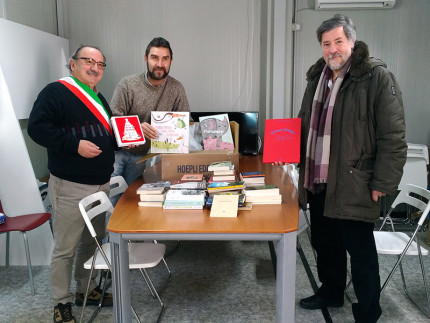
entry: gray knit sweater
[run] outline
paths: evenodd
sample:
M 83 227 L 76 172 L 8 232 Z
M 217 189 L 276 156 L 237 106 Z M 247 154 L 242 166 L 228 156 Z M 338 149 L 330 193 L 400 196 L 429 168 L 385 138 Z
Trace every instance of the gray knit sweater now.
M 151 117 L 150 111 L 189 111 L 189 105 L 184 88 L 180 82 L 168 75 L 166 81 L 162 84 L 158 86 L 154 86 L 148 82 L 144 74 L 137 74 L 125 77 L 118 84 L 115 89 L 110 106 L 114 116 L 117 115 L 121 116 L 126 115 L 138 115 L 141 123 L 145 122 L 150 123 Z M 147 153 L 150 147 L 150 141 L 148 140 L 144 145 L 128 150 L 134 154 L 143 155 Z

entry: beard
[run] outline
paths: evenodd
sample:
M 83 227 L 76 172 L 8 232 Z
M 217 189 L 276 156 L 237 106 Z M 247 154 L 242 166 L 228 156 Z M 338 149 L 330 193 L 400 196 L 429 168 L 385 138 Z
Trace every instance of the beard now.
M 154 67 L 152 71 L 150 69 L 148 64 L 147 63 L 147 68 L 148 74 L 152 79 L 157 80 L 162 80 L 168 76 L 169 72 L 169 70 L 167 70 L 164 68 Z M 164 73 L 160 76 L 154 72 L 158 70 L 164 71 L 162 72 Z
M 352 54 L 347 55 L 349 54 L 335 53 L 337 54 L 331 54 L 324 58 L 326 62 L 326 63 L 332 71 L 336 71 L 341 69 L 344 65 L 351 55 Z M 337 57 L 340 57 L 341 59 L 339 63 L 330 60 Z

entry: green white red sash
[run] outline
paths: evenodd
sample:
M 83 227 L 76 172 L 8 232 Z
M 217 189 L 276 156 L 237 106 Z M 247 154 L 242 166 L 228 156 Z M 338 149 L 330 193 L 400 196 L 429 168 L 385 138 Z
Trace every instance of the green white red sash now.
M 101 101 L 93 91 L 88 87 L 88 91 L 92 91 L 92 94 L 87 92 L 85 88 L 81 87 L 81 85 L 77 83 L 75 79 L 69 76 L 70 77 L 65 77 L 57 81 L 64 85 L 79 98 L 104 126 L 109 132 L 113 136 L 110 120 L 110 118 Z

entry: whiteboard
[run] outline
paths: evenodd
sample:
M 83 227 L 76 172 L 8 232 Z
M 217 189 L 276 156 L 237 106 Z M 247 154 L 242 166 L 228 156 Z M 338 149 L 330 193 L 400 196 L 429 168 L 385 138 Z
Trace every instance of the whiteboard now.
M 66 64 L 69 57 L 69 40 L 32 28 L 0 18 L 0 62 L 5 80 L 8 86 L 12 103 L 17 119 L 28 119 L 33 104 L 38 93 L 42 90 L 45 85 L 69 74 Z
M 68 74 L 65 64 L 69 46 L 68 40 L 44 32 L 2 19 L 0 19 L 0 157 L 0 197 L 5 213 L 11 217 L 29 213 L 36 213 L 45 211 L 21 128 L 18 119 L 27 119 L 37 95 L 46 84 L 56 80 Z M 29 232 L 28 237 L 30 247 L 31 261 L 33 265 L 47 265 L 50 261 L 50 256 L 53 244 L 52 234 L 48 222 L 43 225 Z M 22 236 L 16 232 L 12 232 L 10 239 L 10 265 L 26 265 L 26 258 Z M 4 265 L 6 248 L 0 248 L 0 265 Z M 5 234 L 0 236 L 0 247 L 5 245 Z

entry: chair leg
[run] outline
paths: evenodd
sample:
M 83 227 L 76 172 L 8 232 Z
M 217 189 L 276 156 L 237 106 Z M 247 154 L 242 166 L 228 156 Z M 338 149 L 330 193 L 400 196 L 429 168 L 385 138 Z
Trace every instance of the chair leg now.
M 161 299 L 150 278 L 146 270 L 142 268 L 141 273 L 144 276 L 146 276 L 145 281 L 148 281 L 149 283 L 150 288 L 152 289 L 156 296 L 161 306 L 161 308 L 160 312 L 158 316 L 157 323 L 160 322 L 161 319 L 165 309 L 165 306 Z
M 168 273 L 168 275 L 162 286 L 161 286 L 159 290 L 160 290 L 160 294 L 163 291 L 171 277 L 171 272 L 166 262 L 164 257 L 163 256 L 162 260 L 164 264 L 164 266 L 165 266 Z
M 406 283 L 402 266 L 400 265 L 401 274 L 404 290 L 405 293 L 412 302 L 429 318 L 430 318 L 430 296 L 427 281 L 424 264 L 420 247 L 419 242 L 417 238 L 415 238 L 415 242 L 417 243 L 418 253 L 421 268 L 423 279 L 424 287 L 426 295 L 427 301 L 427 309 L 424 309 L 424 307 L 420 305 L 412 295 L 408 291 Z
M 92 264 L 91 268 L 90 273 L 87 284 L 85 295 L 81 313 L 79 323 L 81 323 L 83 319 L 84 313 L 86 306 L 87 299 L 88 297 L 89 289 L 91 281 L 92 274 L 94 269 L 95 259 L 95 255 L 94 255 Z
M 133 306 L 131 304 L 131 308 L 134 315 L 139 323 L 141 323 L 141 321 L 136 312 Z
M 156 298 L 156 295 L 154 293 L 153 288 L 152 290 L 151 285 L 146 276 L 144 275 L 143 270 L 144 269 L 139 268 L 139 270 L 146 284 L 146 285 L 152 296 L 152 297 Z
M 105 295 L 107 289 L 108 283 L 107 285 L 108 281 L 107 276 L 106 277 L 103 286 L 101 295 L 99 303 L 97 306 L 88 322 L 93 322 L 102 308 L 103 299 Z M 91 276 L 90 274 L 89 281 L 91 281 Z
M 33 278 L 32 271 L 31 261 L 29 248 L 27 235 L 25 231 L 21 231 L 24 241 L 25 250 L 26 254 L 27 262 L 29 272 L 30 282 L 33 296 L 34 294 L 35 296 L 35 290 Z
M 405 247 L 403 251 L 398 257 L 398 259 L 395 264 L 384 283 L 381 289 L 381 294 L 383 291 L 386 287 L 388 283 L 391 279 L 394 273 L 397 268 L 401 263 L 401 261 L 412 243 L 421 227 L 422 226 L 418 226 L 414 232 L 411 238 Z

